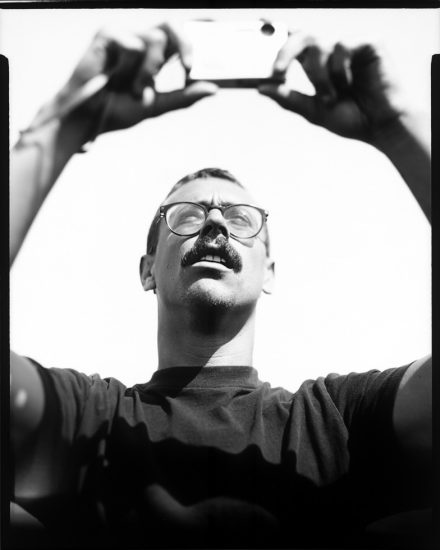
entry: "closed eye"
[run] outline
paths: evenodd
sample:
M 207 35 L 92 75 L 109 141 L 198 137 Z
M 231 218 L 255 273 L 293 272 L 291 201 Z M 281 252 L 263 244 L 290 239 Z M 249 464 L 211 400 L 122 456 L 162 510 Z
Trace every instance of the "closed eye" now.
M 249 217 L 248 217 L 244 215 L 234 215 L 229 221 L 234 224 L 239 225 L 249 225 L 250 223 Z

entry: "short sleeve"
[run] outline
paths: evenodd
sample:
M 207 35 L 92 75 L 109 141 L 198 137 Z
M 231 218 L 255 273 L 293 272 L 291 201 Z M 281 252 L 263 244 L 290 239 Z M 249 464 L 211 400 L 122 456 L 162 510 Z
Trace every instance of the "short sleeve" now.
M 349 477 L 354 499 L 358 508 L 358 513 L 368 522 L 381 517 L 419 506 L 406 471 L 403 458 L 394 434 L 392 417 L 395 399 L 400 382 L 409 365 L 402 367 L 381 371 L 373 370 L 362 374 L 356 373 L 341 376 L 333 374 L 326 377 L 325 382 L 327 390 L 343 419 L 348 431 L 348 448 L 350 456 Z
M 45 406 L 42 420 L 33 441 L 30 441 L 22 460 L 16 463 L 15 496 L 16 500 L 32 512 L 33 504 L 43 520 L 45 515 L 45 505 L 52 510 L 82 490 L 84 471 L 92 465 L 99 453 L 100 442 L 105 439 L 110 429 L 121 396 L 125 390 L 125 385 L 113 379 L 101 379 L 98 374 L 90 376 L 71 369 L 45 368 L 31 359 L 42 380 L 45 397 Z
M 381 431 L 387 431 L 391 430 L 392 412 L 398 387 L 408 366 L 381 371 L 373 370 L 363 373 L 351 373 L 347 375 L 330 374 L 325 379 L 326 388 L 340 413 L 349 431 L 356 428 L 359 423 L 366 421 L 370 424 L 375 421 L 379 422 L 377 428 Z
M 57 417 L 59 421 L 57 435 L 71 444 L 84 432 L 91 435 L 100 428 L 103 422 L 109 423 L 113 417 L 119 401 L 126 388 L 123 384 L 112 378 L 102 379 L 98 374 L 88 375 L 72 369 L 45 368 L 33 361 L 37 368 L 43 383 L 46 405 L 46 420 L 49 420 L 48 415 Z M 87 407 L 87 415 L 83 414 Z

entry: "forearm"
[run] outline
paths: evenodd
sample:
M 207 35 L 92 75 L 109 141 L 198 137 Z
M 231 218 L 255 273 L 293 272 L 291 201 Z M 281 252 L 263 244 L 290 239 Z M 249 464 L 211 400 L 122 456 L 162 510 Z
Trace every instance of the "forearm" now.
M 53 107 L 53 101 L 48 106 L 41 111 L 31 126 L 35 128 L 23 134 L 11 153 L 10 212 L 10 266 L 14 260 L 32 223 L 45 199 L 65 166 L 74 153 L 80 150 L 81 146 L 87 139 L 90 123 L 80 116 L 68 117 L 62 120 L 56 117 L 39 126 L 39 121 L 45 110 Z
M 429 221 L 431 220 L 431 202 L 430 197 L 431 167 L 430 156 L 428 152 L 421 142 L 410 129 L 407 123 L 397 120 L 390 125 L 375 136 L 372 144 L 389 158 L 401 175 Z

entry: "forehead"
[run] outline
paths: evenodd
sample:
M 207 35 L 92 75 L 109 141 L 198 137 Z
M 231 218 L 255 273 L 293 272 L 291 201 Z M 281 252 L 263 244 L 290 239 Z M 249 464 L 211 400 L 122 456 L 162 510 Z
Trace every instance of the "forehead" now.
M 243 203 L 256 204 L 251 194 L 245 189 L 231 181 L 219 178 L 201 178 L 189 182 L 183 185 L 170 195 L 163 204 L 167 204 L 179 201 L 186 201 L 221 205 L 225 203 Z

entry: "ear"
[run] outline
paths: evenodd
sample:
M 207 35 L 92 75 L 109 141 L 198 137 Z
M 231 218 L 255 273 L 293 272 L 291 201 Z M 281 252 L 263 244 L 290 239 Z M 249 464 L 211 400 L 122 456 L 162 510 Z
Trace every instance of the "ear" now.
M 156 283 L 154 277 L 154 256 L 149 255 L 145 255 L 141 257 L 140 264 L 140 277 L 142 286 L 145 291 L 151 290 L 155 291 L 156 287 Z
M 275 277 L 275 262 L 268 257 L 266 261 L 265 276 L 263 284 L 263 289 L 262 289 L 265 294 L 272 294 L 274 289 Z

